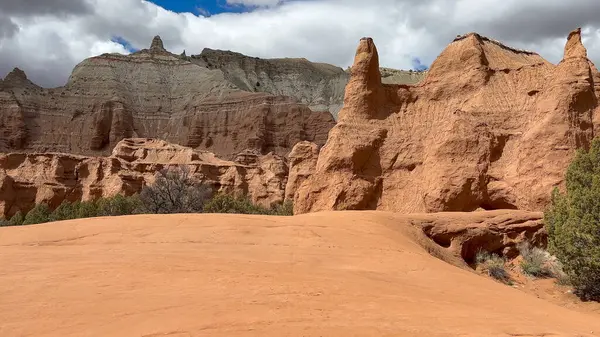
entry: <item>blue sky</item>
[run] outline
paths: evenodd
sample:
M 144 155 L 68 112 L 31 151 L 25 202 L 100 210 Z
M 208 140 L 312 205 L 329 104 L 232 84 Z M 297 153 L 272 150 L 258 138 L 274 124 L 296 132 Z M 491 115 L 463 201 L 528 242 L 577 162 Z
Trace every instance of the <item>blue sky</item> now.
M 208 15 L 213 15 L 228 12 L 246 12 L 248 9 L 242 6 L 232 5 L 227 4 L 225 0 L 148 0 L 164 8 L 178 13 L 185 12 L 190 12 L 195 14 Z
M 241 5 L 233 5 L 227 4 L 227 0 L 147 0 L 168 10 L 178 13 L 188 12 L 198 15 L 209 16 L 224 13 L 241 13 L 250 11 L 252 9 Z M 139 50 L 134 47 L 125 39 L 119 36 L 115 36 L 112 41 L 121 44 L 124 48 L 130 52 L 135 52 Z
M 196 15 L 211 16 L 226 13 L 238 13 L 249 12 L 256 8 L 254 8 L 235 4 L 228 4 L 226 0 L 146 0 L 169 10 L 178 13 L 189 12 Z M 429 66 L 423 63 L 421 59 L 417 57 L 413 57 L 411 61 L 411 68 L 415 70 L 426 70 Z M 116 35 L 112 40 L 120 44 L 130 52 L 138 51 L 125 39 Z

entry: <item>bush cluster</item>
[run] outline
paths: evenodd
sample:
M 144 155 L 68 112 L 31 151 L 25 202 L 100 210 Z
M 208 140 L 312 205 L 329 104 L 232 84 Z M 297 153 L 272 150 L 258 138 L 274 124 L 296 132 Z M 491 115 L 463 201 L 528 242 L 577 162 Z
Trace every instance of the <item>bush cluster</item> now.
M 549 250 L 562 264 L 567 275 L 577 294 L 585 300 L 600 300 L 600 139 L 595 139 L 592 143 L 589 151 L 579 151 L 567 170 L 566 177 L 566 191 L 562 194 L 557 188 L 552 192 L 551 204 L 545 213 L 545 222 L 549 238 Z
M 510 282 L 510 276 L 505 268 L 505 260 L 497 254 L 491 254 L 485 251 L 479 251 L 476 255 L 476 262 L 477 266 L 480 266 L 483 270 L 487 272 L 489 276 L 502 282 L 509 284 Z
M 521 269 L 523 273 L 530 276 L 543 278 L 544 277 L 554 277 L 558 269 L 555 265 L 550 254 L 546 251 L 537 247 L 532 247 L 527 243 L 523 243 L 518 247 L 522 259 L 520 263 Z
M 71 203 L 65 201 L 53 211 L 45 204 L 39 204 L 33 207 L 24 217 L 21 212 L 17 212 L 10 220 L 4 220 L 0 221 L 0 226 L 14 226 L 38 224 L 49 222 L 103 216 L 113 216 L 128 215 L 140 213 L 140 199 L 136 196 L 127 197 L 119 195 L 109 198 L 102 198 L 94 201 L 80 202 L 79 201 Z
M 157 172 L 156 179 L 153 184 L 143 188 L 140 194 L 142 212 L 150 214 L 199 213 L 203 211 L 205 202 L 211 198 L 212 193 L 211 188 L 195 181 L 191 177 L 187 168 L 178 168 L 169 170 L 164 169 Z
M 255 214 L 287 216 L 293 215 L 293 204 L 289 202 L 269 208 L 254 204 L 249 198 L 220 193 L 213 196 L 210 187 L 198 183 L 191 179 L 188 171 L 184 168 L 158 171 L 155 183 L 144 187 L 139 195 L 129 196 L 117 195 L 113 197 L 83 202 L 64 202 L 52 211 L 46 204 L 39 204 L 24 215 L 19 210 L 10 220 L 0 219 L 0 226 L 15 226 L 37 224 L 56 221 L 103 216 L 114 216 L 138 214 L 165 214 L 188 213 L 222 213 Z
M 248 197 L 237 197 L 232 195 L 220 193 L 216 195 L 209 201 L 205 205 L 205 213 L 222 213 L 245 214 L 257 214 L 270 215 L 289 216 L 293 215 L 293 205 L 290 201 L 286 201 L 284 204 L 275 206 L 276 207 L 270 209 L 253 203 Z

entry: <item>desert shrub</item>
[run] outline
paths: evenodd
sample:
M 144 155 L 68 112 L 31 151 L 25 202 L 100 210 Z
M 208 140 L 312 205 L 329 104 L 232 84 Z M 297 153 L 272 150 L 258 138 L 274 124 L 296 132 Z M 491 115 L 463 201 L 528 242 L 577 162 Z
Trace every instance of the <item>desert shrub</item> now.
M 21 211 L 18 211 L 17 213 L 13 215 L 9 221 L 9 226 L 19 226 L 23 225 L 25 218 Z
M 293 207 L 293 202 L 290 200 L 286 200 L 285 202 L 279 205 L 276 205 L 273 210 L 273 215 L 284 216 L 292 216 L 294 215 L 293 211 L 294 205 Z
M 28 212 L 24 218 L 23 225 L 39 224 L 49 222 L 51 212 L 47 204 L 42 203 L 37 205 Z
M 74 204 L 67 201 L 64 201 L 50 214 L 49 221 L 53 222 L 56 221 L 60 221 L 74 219 L 76 218 L 76 216 Z
M 99 207 L 97 201 L 77 201 L 72 204 L 74 215 L 74 219 L 88 218 L 95 217 L 99 216 Z
M 485 251 L 479 251 L 476 255 L 476 264 L 482 268 L 490 276 L 502 282 L 509 283 L 510 277 L 508 273 L 505 268 L 505 260 L 501 257 L 496 254 L 491 254 Z
M 103 198 L 94 201 L 76 202 L 70 203 L 65 201 L 52 212 L 49 217 L 49 221 L 59 221 L 83 218 L 87 218 L 101 216 L 114 216 L 136 214 L 140 206 L 140 202 L 137 196 L 127 197 L 120 195 L 116 195 L 115 197 Z
M 559 273 L 556 267 L 552 268 L 552 262 L 551 255 L 544 250 L 537 247 L 531 248 L 528 243 L 523 243 L 518 247 L 522 258 L 523 258 L 520 263 L 520 267 L 525 274 L 536 277 L 553 277 L 555 272 Z
M 259 205 L 255 205 L 248 197 L 237 197 L 230 194 L 218 193 L 210 200 L 205 204 L 205 212 L 210 213 L 221 213 L 244 214 L 270 214 L 272 211 Z
M 568 277 L 575 290 L 575 293 L 585 300 L 600 300 L 600 140 L 595 138 L 589 151 L 579 151 L 573 161 L 569 166 L 566 175 L 566 193 L 561 193 L 557 188 L 552 192 L 551 203 L 545 214 L 545 222 L 549 238 L 549 250 L 561 262 Z
M 209 186 L 193 181 L 189 174 L 189 170 L 185 168 L 178 168 L 174 169 L 164 169 L 157 172 L 155 183 L 144 187 L 139 196 L 141 203 L 141 208 L 144 213 L 157 214 L 189 213 L 199 213 L 203 211 L 205 202 L 211 197 L 212 192 Z
M 268 215 L 289 216 L 293 215 L 293 204 L 290 200 L 270 208 L 255 204 L 246 196 L 237 197 L 230 194 L 219 193 L 206 203 L 204 211 L 207 213 L 220 213 L 243 214 Z
M 138 213 L 142 206 L 140 201 L 137 195 L 128 197 L 121 195 L 117 195 L 110 198 L 105 198 L 97 200 L 98 208 L 98 216 L 116 216 L 129 215 Z

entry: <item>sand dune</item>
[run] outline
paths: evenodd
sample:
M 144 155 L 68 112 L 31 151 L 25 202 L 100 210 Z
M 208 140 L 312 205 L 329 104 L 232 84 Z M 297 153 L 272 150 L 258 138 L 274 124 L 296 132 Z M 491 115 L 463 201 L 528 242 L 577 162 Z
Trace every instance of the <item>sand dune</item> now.
M 79 220 L 25 227 L 0 229 L 0 336 L 391 336 L 600 336 L 600 320 L 597 316 L 573 311 L 560 307 L 432 257 L 427 251 L 431 244 L 406 223 L 409 216 L 378 212 L 340 212 L 311 214 L 293 217 L 275 217 L 232 215 L 150 215 Z

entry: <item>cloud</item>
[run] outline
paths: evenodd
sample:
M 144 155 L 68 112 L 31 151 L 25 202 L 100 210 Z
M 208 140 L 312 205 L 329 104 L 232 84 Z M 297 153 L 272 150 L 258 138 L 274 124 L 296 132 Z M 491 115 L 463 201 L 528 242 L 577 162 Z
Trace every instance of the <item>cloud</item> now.
M 202 7 L 198 6 L 196 6 L 195 11 L 201 16 L 207 17 L 211 16 L 211 15 L 210 11 Z
M 305 0 L 289 1 L 261 0 L 228 0 L 229 5 L 238 4 L 255 8 L 243 13 L 225 13 L 207 16 L 190 13 L 175 13 L 143 0 L 22 0 L 18 2 L 1 0 L 0 11 L 9 20 L 0 19 L 0 77 L 16 66 L 23 68 L 31 79 L 44 86 L 64 85 L 74 65 L 87 57 L 106 52 L 128 53 L 128 50 L 147 48 L 154 35 L 160 34 L 167 49 L 179 55 L 185 48 L 188 54 L 198 54 L 206 47 L 236 51 L 258 57 L 304 57 L 313 61 L 331 63 L 344 68 L 351 64 L 359 39 L 364 36 L 372 36 L 378 47 L 382 66 L 393 68 L 408 69 L 429 65 L 456 35 L 474 31 L 499 40 L 511 46 L 536 51 L 555 64 L 561 59 L 566 38 L 570 30 L 583 26 L 584 41 L 591 59 L 600 64 L 600 14 L 600 0 L 502 0 L 459 0 L 455 1 L 437 0 Z M 24 7 L 36 3 L 52 3 L 57 6 L 54 10 L 39 8 L 27 14 Z M 14 3 L 9 11 L 6 6 L 7 2 Z
M 226 3 L 230 5 L 242 5 L 248 7 L 265 7 L 274 6 L 279 4 L 283 2 L 284 1 L 278 0 L 227 0 Z
M 92 13 L 94 9 L 86 0 L 17 0 L 2 0 L 0 3 L 0 13 L 4 13 L 10 15 L 22 15 L 26 16 L 37 15 L 46 15 L 51 14 L 56 15 L 81 14 Z
M 16 33 L 19 31 L 19 27 L 13 22 L 11 18 L 7 16 L 2 13 L 0 13 L 0 47 L 1 45 L 1 41 L 11 37 Z

